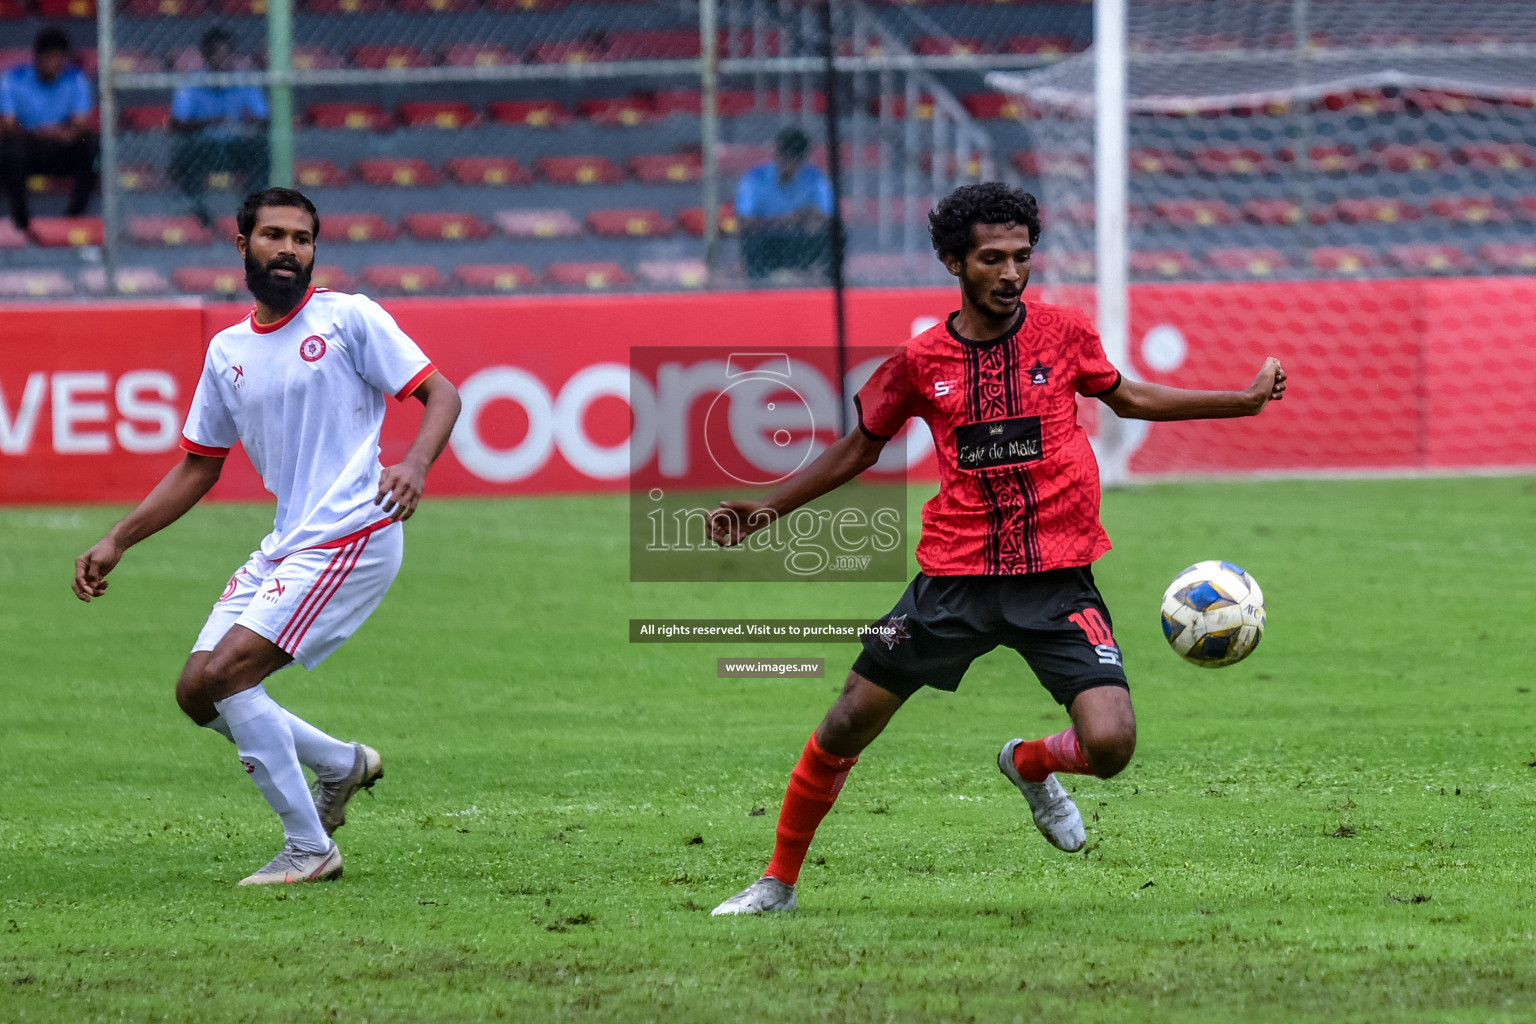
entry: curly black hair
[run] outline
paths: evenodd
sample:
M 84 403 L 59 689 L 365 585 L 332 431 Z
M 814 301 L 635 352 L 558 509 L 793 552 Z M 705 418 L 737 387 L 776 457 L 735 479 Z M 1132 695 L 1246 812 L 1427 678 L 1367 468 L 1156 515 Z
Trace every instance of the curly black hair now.
M 1031 245 L 1038 241 L 1041 227 L 1037 201 L 1033 195 L 1000 182 L 987 182 L 962 186 L 940 201 L 929 215 L 930 236 L 934 250 L 941 259 L 952 256 L 963 261 L 974 244 L 974 225 L 981 224 L 1022 225 L 1028 227 Z
M 312 218 L 314 226 L 313 235 L 317 241 L 320 235 L 320 220 L 315 206 L 307 197 L 297 190 L 281 187 L 273 187 L 247 195 L 238 211 L 236 220 L 238 233 L 249 237 L 254 228 L 259 210 L 264 207 L 292 207 L 306 210 Z

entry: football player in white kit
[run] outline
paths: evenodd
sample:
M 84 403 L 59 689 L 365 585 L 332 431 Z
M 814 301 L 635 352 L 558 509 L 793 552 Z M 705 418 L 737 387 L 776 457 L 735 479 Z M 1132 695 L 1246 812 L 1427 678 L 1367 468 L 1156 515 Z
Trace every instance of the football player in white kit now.
M 176 687 L 177 702 L 191 720 L 232 740 L 247 773 L 282 821 L 286 838 L 281 854 L 240 884 L 318 881 L 341 876 L 343 858 L 330 835 L 343 823 L 347 800 L 383 775 L 379 754 L 363 744 L 339 741 L 280 707 L 264 690 L 264 678 L 295 661 L 312 670 L 352 635 L 381 601 L 402 564 L 403 522 L 413 514 L 423 493 L 426 473 L 446 445 L 461 406 L 456 390 L 382 308 L 366 297 L 309 287 L 320 225 L 314 205 L 297 190 L 274 187 L 247 197 L 237 215 L 237 244 L 257 306 L 247 318 L 212 338 L 184 430 L 184 457 L 136 508 L 77 560 L 73 589 L 83 602 L 106 593 L 108 575 L 128 548 L 189 512 L 218 480 L 228 451 L 238 440 L 278 503 L 274 529 L 229 581 L 198 637 Z M 382 467 L 379 443 L 386 398 L 417 398 L 425 407 L 417 437 L 400 464 Z M 312 793 L 300 765 L 308 766 L 317 776 Z

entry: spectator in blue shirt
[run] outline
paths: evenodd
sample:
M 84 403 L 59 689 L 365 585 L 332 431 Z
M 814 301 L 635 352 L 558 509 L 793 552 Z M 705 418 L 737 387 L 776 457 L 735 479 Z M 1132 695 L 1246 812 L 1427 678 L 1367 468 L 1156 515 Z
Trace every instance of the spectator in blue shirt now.
M 93 107 L 91 84 L 79 67 L 69 66 L 70 44 L 67 34 L 56 28 L 44 28 L 35 36 L 32 63 L 12 67 L 0 77 L 0 184 L 8 197 L 11 220 L 25 232 L 30 224 L 26 181 L 33 175 L 70 176 L 73 188 L 65 211 L 67 216 L 83 215 L 97 183 L 97 136 L 88 119 Z
M 790 126 L 775 136 L 775 160 L 751 168 L 738 183 L 735 204 L 743 259 L 748 279 L 762 279 L 783 271 L 798 272 L 815 270 L 824 274 L 829 264 L 829 222 L 833 208 L 830 182 L 822 171 L 806 162 L 810 142 L 801 130 Z
M 170 177 L 191 202 L 193 213 L 208 227 L 213 223 L 204 200 L 210 173 L 227 173 L 237 178 L 241 195 L 266 187 L 269 170 L 266 130 L 269 114 L 263 90 L 248 86 L 187 86 L 173 93 L 169 123 L 173 136 Z M 199 44 L 206 69 L 213 72 L 237 71 L 239 61 L 233 36 L 228 30 L 217 26 L 205 32 Z

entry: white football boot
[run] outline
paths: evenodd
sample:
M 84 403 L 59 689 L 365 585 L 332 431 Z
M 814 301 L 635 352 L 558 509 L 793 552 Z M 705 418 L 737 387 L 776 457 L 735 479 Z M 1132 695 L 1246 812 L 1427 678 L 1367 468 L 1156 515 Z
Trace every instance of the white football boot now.
M 723 902 L 713 910 L 711 916 L 739 915 L 792 910 L 796 908 L 795 886 L 787 884 L 775 878 L 764 876 L 738 894 Z
M 345 823 L 346 805 L 359 789 L 370 789 L 383 775 L 382 759 L 377 750 L 360 743 L 354 743 L 355 759 L 351 772 L 340 780 L 324 780 L 317 777 L 311 787 L 312 798 L 326 832 L 329 836 Z
M 1003 775 L 1015 785 L 1028 801 L 1036 827 L 1052 845 L 1065 852 L 1076 852 L 1086 844 L 1086 834 L 1084 823 L 1079 810 L 1053 774 L 1040 783 L 1026 781 L 1020 777 L 1014 763 L 1014 750 L 1024 740 L 1015 737 L 1003 747 L 998 757 L 998 766 Z
M 343 861 L 338 847 L 333 843 L 328 851 L 319 853 L 298 850 L 285 843 L 283 851 L 263 868 L 240 881 L 240 886 L 282 884 L 327 881 L 342 877 Z

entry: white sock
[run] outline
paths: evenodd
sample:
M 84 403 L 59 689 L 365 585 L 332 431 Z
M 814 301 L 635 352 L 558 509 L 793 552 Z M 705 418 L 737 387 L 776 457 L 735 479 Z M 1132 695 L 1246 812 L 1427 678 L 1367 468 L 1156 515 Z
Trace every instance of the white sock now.
M 286 718 L 300 763 L 314 771 L 317 777 L 330 781 L 340 779 L 351 773 L 355 764 L 356 752 L 352 744 L 337 739 L 301 719 L 286 709 L 281 709 Z
M 217 714 L 215 718 L 201 726 L 216 732 L 232 743 L 236 742 L 235 741 L 227 723 L 222 716 Z
M 297 848 L 309 852 L 323 852 L 330 849 L 331 843 L 322 826 L 299 762 L 285 712 L 259 685 L 214 703 L 235 740 L 240 760 L 265 799 L 282 820 L 287 841 Z

